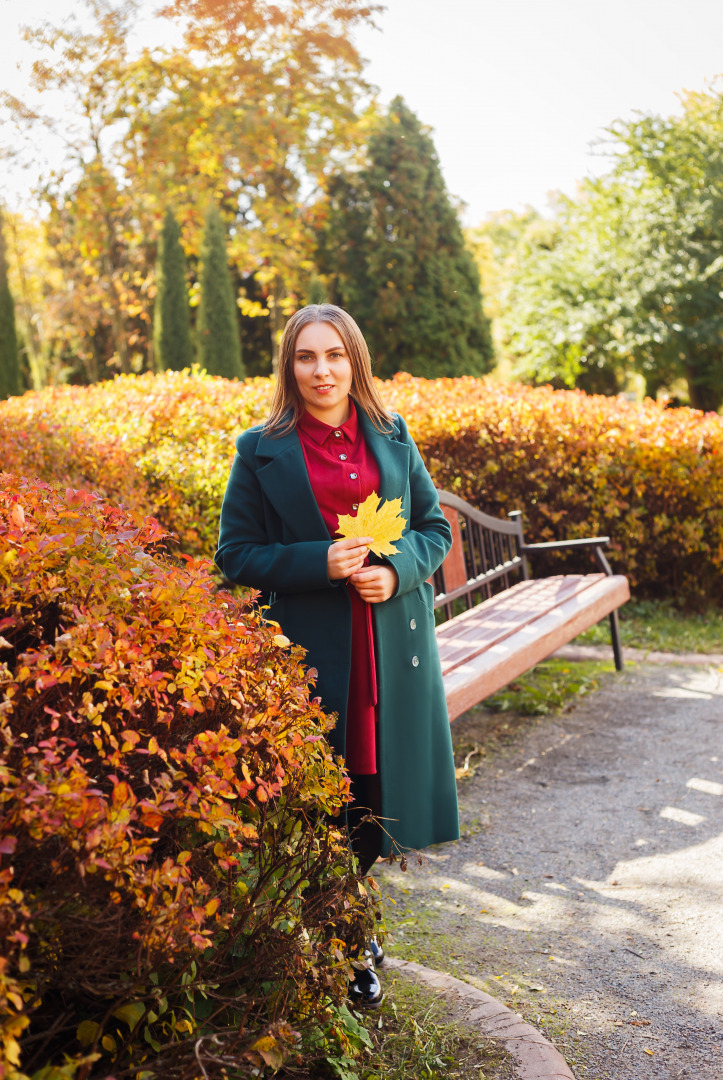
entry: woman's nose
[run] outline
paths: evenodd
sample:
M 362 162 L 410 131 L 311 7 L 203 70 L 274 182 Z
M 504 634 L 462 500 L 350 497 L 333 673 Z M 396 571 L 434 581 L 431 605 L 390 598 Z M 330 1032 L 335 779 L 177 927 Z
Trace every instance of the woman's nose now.
M 329 371 L 329 367 L 325 356 L 321 356 L 316 358 L 314 370 L 315 375 L 326 375 Z

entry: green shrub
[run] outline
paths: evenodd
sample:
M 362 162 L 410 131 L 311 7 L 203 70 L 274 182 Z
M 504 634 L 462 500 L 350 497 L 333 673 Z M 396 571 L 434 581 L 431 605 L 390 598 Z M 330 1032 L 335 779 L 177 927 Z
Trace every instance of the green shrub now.
M 323 736 L 332 724 L 309 694 L 302 652 L 229 593 L 216 591 L 207 564 L 185 557 L 178 567 L 157 553 L 164 536 L 155 520 L 137 521 L 91 494 L 59 490 L 1 474 L 0 513 L 0 1075 L 41 1080 L 136 1077 L 187 1080 L 200 1076 L 258 1077 L 299 1056 L 345 1057 L 359 1042 L 342 1008 L 349 973 L 341 940 L 362 940 L 367 928 L 375 897 L 354 875 L 344 829 L 334 823 L 348 797 L 348 779 Z

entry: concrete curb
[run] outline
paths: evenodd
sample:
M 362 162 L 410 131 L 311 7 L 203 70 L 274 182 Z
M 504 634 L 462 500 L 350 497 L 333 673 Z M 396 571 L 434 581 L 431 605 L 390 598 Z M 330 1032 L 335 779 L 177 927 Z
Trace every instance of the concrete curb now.
M 670 665 L 723 666 L 723 654 L 713 654 L 677 653 L 660 652 L 624 647 L 623 652 L 624 661 Z M 612 646 L 592 646 L 568 645 L 561 648 L 551 655 L 556 658 L 572 661 L 601 660 L 613 660 Z
M 461 1009 L 464 1021 L 478 1026 L 482 1034 L 500 1040 L 509 1054 L 515 1059 L 517 1075 L 521 1080 L 575 1080 L 574 1075 L 562 1056 L 536 1028 L 522 1020 L 520 1016 L 488 994 L 454 977 L 413 962 L 387 957 L 384 961 L 384 971 L 390 970 L 423 983 L 433 989 L 441 992 Z

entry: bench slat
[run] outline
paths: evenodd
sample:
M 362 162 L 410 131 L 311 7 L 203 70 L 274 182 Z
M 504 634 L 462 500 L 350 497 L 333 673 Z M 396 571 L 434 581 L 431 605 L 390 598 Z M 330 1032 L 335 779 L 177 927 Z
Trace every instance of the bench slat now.
M 620 575 L 570 575 L 521 583 L 436 628 L 441 652 L 457 640 L 454 636 L 462 626 L 462 633 L 470 633 L 468 640 L 458 641 L 456 659 L 447 658 L 444 682 L 450 721 L 474 705 L 503 687 L 627 601 L 630 596 L 627 579 Z M 554 606 L 547 603 L 525 612 L 524 606 L 531 603 L 534 595 L 529 586 L 542 586 L 537 597 L 556 595 Z M 515 626 L 509 626 L 509 608 L 517 603 L 514 597 L 517 592 L 523 594 L 519 597 L 521 614 Z M 498 625 L 491 637 L 485 623 L 487 615 Z M 573 576 L 577 583 L 570 593 L 567 584 Z M 467 651 L 464 657 L 460 651 L 463 644 Z M 582 587 L 580 579 L 589 579 Z
M 444 673 L 477 653 L 504 639 L 566 601 L 588 589 L 606 576 L 602 574 L 584 575 L 561 575 L 549 578 L 520 582 L 505 591 L 462 613 L 437 628 L 437 640 Z

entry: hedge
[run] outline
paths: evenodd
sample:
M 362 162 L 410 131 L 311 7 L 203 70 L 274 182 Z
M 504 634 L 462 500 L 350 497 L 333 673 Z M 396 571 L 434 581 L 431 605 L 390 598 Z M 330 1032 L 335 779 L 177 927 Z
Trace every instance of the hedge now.
M 332 724 L 309 693 L 302 652 L 230 593 L 217 590 L 207 562 L 186 557 L 173 563 L 158 552 L 165 538 L 159 525 L 103 503 L 98 496 L 0 474 L 0 1076 L 40 1080 L 120 1078 L 185 1080 L 201 1076 L 259 1077 L 316 1056 L 347 1063 L 362 1046 L 365 1034 L 343 1004 L 349 970 L 342 941 L 363 941 L 376 906 L 375 893 L 356 878 L 339 814 L 348 799 L 348 779 L 324 737 Z
M 723 419 L 685 408 L 667 410 L 649 400 L 641 404 L 578 392 L 500 384 L 486 378 L 427 380 L 401 375 L 379 385 L 385 401 L 404 415 L 436 482 L 495 514 L 523 508 L 527 539 L 539 541 L 605 533 L 612 537 L 611 554 L 614 567 L 627 574 L 638 595 L 670 596 L 683 605 L 723 604 Z M 12 471 L 96 489 L 142 514 L 153 514 L 179 537 L 183 551 L 211 554 L 236 433 L 267 415 L 272 381 L 258 378 L 238 384 L 187 372 L 124 378 L 89 388 L 58 388 L 0 403 L 4 440 L 1 462 Z

